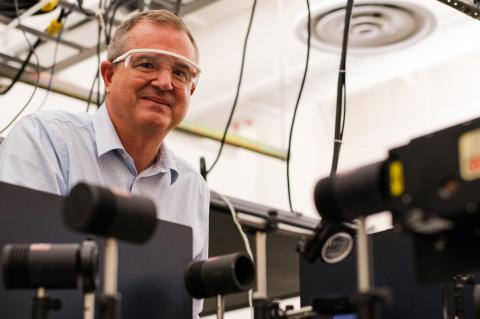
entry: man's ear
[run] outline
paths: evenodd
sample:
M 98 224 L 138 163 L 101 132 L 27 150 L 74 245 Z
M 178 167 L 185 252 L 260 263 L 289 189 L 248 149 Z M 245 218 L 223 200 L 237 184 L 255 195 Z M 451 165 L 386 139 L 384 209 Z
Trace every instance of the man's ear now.
M 111 85 L 114 72 L 114 64 L 111 62 L 107 60 L 101 62 L 100 67 L 100 72 L 102 76 L 104 82 L 106 94 L 107 93 L 108 95 L 111 89 Z

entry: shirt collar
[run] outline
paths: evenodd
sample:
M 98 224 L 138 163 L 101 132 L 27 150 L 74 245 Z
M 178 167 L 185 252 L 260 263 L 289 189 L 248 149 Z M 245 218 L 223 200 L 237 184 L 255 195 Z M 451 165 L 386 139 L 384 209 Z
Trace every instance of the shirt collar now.
M 126 153 L 126 152 L 114 127 L 105 104 L 103 104 L 92 116 L 91 114 L 93 128 L 95 133 L 95 137 L 97 149 L 97 155 L 99 158 L 106 153 L 115 150 L 121 150 Z M 155 163 L 151 167 L 146 170 L 150 173 L 147 175 L 153 175 L 162 172 L 170 172 L 171 181 L 170 184 L 174 184 L 177 179 L 179 174 L 175 162 L 173 154 L 166 146 L 163 142 L 157 155 Z
M 97 146 L 97 156 L 100 157 L 104 154 L 110 151 L 115 150 L 125 150 L 112 123 L 107 109 L 104 103 L 92 116 L 92 121 L 93 127 L 95 134 L 95 138 Z
M 175 162 L 173 153 L 168 149 L 164 142 L 161 146 L 155 162 L 153 165 L 153 168 L 163 172 L 170 171 L 171 180 L 171 184 L 175 183 L 179 175 L 177 167 Z

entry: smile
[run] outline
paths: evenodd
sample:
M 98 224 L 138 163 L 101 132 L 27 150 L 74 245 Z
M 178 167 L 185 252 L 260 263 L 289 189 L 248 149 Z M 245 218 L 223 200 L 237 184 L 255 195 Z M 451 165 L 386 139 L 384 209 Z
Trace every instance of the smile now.
M 167 99 L 158 97 L 150 96 L 145 96 L 141 98 L 152 102 L 153 102 L 157 104 L 161 104 L 165 105 L 169 107 L 172 107 L 172 103 Z

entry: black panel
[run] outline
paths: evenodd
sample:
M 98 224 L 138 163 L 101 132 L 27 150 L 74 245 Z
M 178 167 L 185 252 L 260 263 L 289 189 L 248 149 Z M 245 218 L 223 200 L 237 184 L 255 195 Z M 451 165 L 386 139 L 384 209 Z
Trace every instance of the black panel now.
M 146 245 L 142 246 L 125 243 L 119 244 L 119 290 L 122 295 L 122 309 L 124 318 L 192 318 L 192 302 L 184 287 L 183 278 L 184 271 L 191 260 L 192 242 L 192 233 L 189 227 L 163 221 L 159 221 L 156 233 Z M 37 242 L 60 243 L 80 242 L 85 236 L 68 231 L 63 225 L 61 217 L 61 197 L 56 196 L 2 183 L 0 183 L 0 249 L 7 243 L 32 243 Z M 3 287 L 3 277 L 0 286 L 0 300 L 1 318 L 30 318 L 30 306 L 34 291 L 6 291 Z M 80 291 L 57 290 L 59 291 L 49 291 L 49 296 L 62 299 L 63 308 L 59 313 L 53 312 L 48 318 L 83 318 L 82 308 L 83 298 Z
M 300 238 L 290 235 L 286 235 L 275 232 L 270 232 L 267 237 L 267 284 L 269 297 L 276 298 L 285 298 L 294 296 L 299 294 L 299 275 L 298 254 L 295 249 Z M 210 239 L 209 256 L 215 256 L 245 250 L 243 242 L 226 205 L 216 194 L 212 192 L 211 199 L 210 226 Z M 296 226 L 304 229 L 313 230 L 317 223 L 314 219 L 306 217 L 299 217 L 288 212 L 278 210 L 265 206 L 233 198 L 228 197 L 237 211 L 250 215 L 266 219 L 269 211 L 277 211 L 278 220 L 285 224 Z M 230 310 L 248 306 L 247 293 L 226 296 L 226 309 Z M 205 301 L 203 314 L 210 314 L 216 312 L 216 298 L 210 298 Z M 255 236 L 249 234 L 248 238 L 254 255 L 255 253 Z
M 415 270 L 413 237 L 391 231 L 373 234 L 373 243 L 375 287 L 389 287 L 393 293 L 393 304 L 384 307 L 383 318 L 394 319 L 414 318 L 425 319 L 443 318 L 442 312 L 443 302 L 443 284 L 429 285 L 419 285 L 415 278 Z M 300 271 L 301 301 L 303 306 L 310 304 L 312 299 L 317 297 L 340 294 L 350 294 L 356 290 L 356 272 L 355 253 L 348 258 L 336 265 L 329 265 L 318 261 L 311 265 L 301 259 Z M 474 319 L 472 304 L 472 288 L 468 287 L 465 293 L 467 309 L 467 318 Z M 443 267 L 439 263 L 436 267 Z

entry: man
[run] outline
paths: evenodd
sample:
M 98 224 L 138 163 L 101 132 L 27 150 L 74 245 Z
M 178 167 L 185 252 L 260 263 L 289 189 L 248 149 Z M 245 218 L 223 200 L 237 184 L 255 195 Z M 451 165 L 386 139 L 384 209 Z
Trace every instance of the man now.
M 30 115 L 25 117 L 13 128 L 0 148 L 0 180 L 56 194 L 65 195 L 80 181 L 125 189 L 137 194 L 149 197 L 155 202 L 159 218 L 193 227 L 193 259 L 207 259 L 209 191 L 202 177 L 184 161 L 173 155 L 163 142 L 167 134 L 182 121 L 186 114 L 190 97 L 194 93 L 199 71 L 198 64 L 198 49 L 190 32 L 179 18 L 165 10 L 153 10 L 136 14 L 121 24 L 116 31 L 108 48 L 108 60 L 101 63 L 100 69 L 105 85 L 106 97 L 105 104 L 93 115 L 85 113 L 78 114 L 56 111 Z M 201 302 L 194 301 L 193 309 L 194 317 L 201 311 Z

